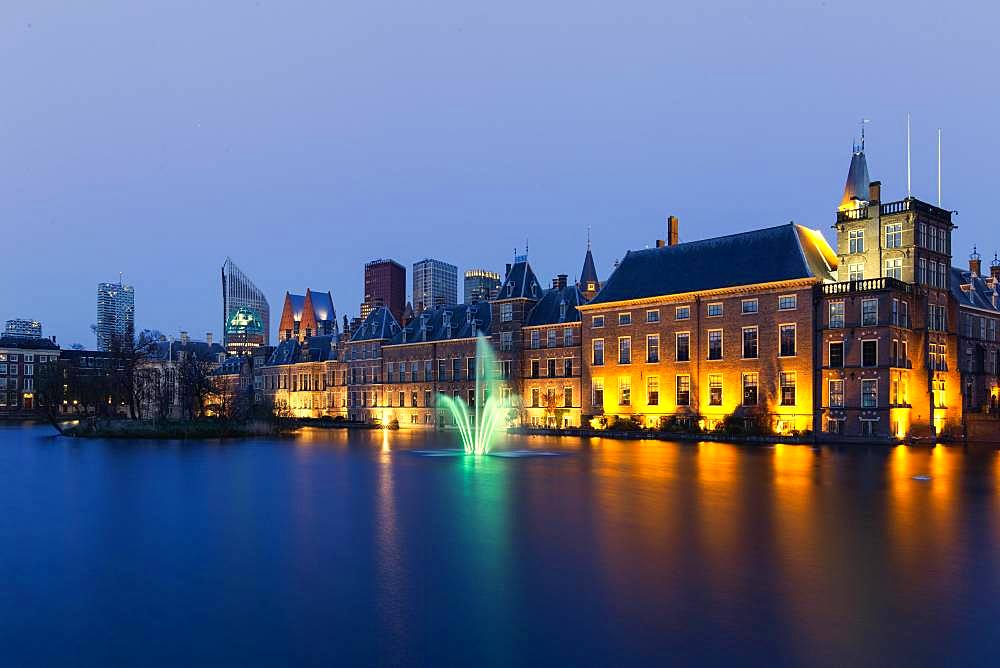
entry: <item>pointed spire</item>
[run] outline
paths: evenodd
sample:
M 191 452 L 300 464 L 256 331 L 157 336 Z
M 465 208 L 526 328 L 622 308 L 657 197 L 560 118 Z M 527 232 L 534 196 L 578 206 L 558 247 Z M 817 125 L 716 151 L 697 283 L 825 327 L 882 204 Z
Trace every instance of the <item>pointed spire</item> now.
M 588 242 L 584 262 L 579 281 L 578 286 L 585 299 L 589 300 L 593 298 L 600 289 L 600 284 L 595 264 L 592 253 L 588 226 Z
M 862 137 L 862 146 L 855 146 L 842 198 L 838 208 L 843 210 L 856 208 L 859 202 L 868 202 L 868 189 L 870 181 L 868 169 L 864 151 Z

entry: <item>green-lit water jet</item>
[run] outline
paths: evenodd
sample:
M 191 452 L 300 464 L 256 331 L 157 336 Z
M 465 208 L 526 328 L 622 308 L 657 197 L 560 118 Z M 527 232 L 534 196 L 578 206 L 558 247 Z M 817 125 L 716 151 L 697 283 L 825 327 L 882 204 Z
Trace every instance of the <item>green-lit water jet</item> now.
M 474 375 L 475 385 L 473 405 L 470 410 L 469 405 L 460 398 L 440 394 L 438 399 L 451 415 L 459 431 L 466 454 L 484 455 L 489 453 L 494 436 L 502 428 L 505 409 L 500 395 L 496 369 L 496 361 L 491 345 L 481 333 L 477 338 Z

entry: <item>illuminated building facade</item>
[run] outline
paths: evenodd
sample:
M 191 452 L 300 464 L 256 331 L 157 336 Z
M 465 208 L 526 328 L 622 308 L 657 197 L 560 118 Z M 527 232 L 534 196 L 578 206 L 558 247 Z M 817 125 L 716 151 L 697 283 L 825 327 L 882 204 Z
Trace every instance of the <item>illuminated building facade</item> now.
M 117 283 L 99 283 L 97 293 L 97 321 L 96 325 L 97 347 L 99 351 L 110 351 L 116 338 L 134 336 L 134 291 L 132 286 L 124 285 L 121 280 Z
M 406 308 L 406 269 L 399 263 L 390 259 L 377 259 L 366 263 L 364 267 L 364 299 L 360 308 L 361 318 L 363 322 L 373 310 L 379 307 L 387 308 L 397 323 L 403 322 Z
M 222 267 L 221 271 L 223 298 L 223 321 L 224 345 L 227 349 L 231 348 L 228 333 L 231 320 L 240 308 L 248 309 L 258 317 L 263 329 L 263 346 L 270 346 L 270 311 L 269 304 L 265 296 L 231 259 L 227 257 Z M 235 331 L 236 337 L 242 336 L 241 332 Z
M 225 348 L 228 355 L 252 356 L 258 350 L 265 346 L 265 328 L 263 320 L 259 314 L 248 306 L 241 306 L 232 314 L 227 323 L 224 335 Z
M 330 292 L 315 292 L 307 289 L 304 295 L 286 293 L 279 325 L 279 340 L 297 339 L 300 343 L 313 336 L 331 336 L 339 333 L 336 312 Z
M 464 303 L 469 304 L 478 301 L 489 301 L 496 298 L 500 288 L 500 274 L 484 269 L 470 269 L 464 273 L 463 296 Z
M 347 417 L 347 374 L 340 358 L 342 353 L 341 338 L 338 334 L 306 337 L 301 340 L 294 337 L 283 340 L 276 348 L 266 364 L 259 372 L 260 391 L 265 403 L 275 407 L 279 413 L 302 418 Z
M 382 417 L 381 409 L 384 405 L 384 384 L 383 351 L 401 331 L 400 326 L 390 310 L 384 306 L 375 306 L 359 326 L 352 331 L 350 339 L 344 346 L 343 361 L 349 386 L 347 406 L 349 419 L 364 422 L 380 421 Z
M 443 306 L 450 306 L 457 303 L 457 267 L 446 262 L 429 258 L 414 263 L 412 269 L 412 298 L 414 313 L 420 313 L 427 309 Z
M 658 241 L 655 248 L 628 252 L 594 299 L 581 306 L 585 414 L 608 422 L 629 418 L 645 426 L 697 425 L 710 430 L 731 418 L 751 427 L 757 423 L 779 432 L 806 431 L 813 426 L 813 377 L 814 289 L 831 278 L 837 259 L 819 234 L 793 224 L 700 241 L 679 243 L 676 219 L 670 218 L 667 241 Z
M 967 270 L 952 267 L 951 288 L 954 306 L 954 318 L 958 325 L 958 350 L 957 365 L 961 379 L 963 410 L 966 431 L 971 439 L 1000 441 L 1000 342 L 997 337 L 1000 326 L 1000 260 L 995 256 L 988 274 L 983 273 L 981 256 L 974 249 Z
M 60 352 L 57 344 L 50 339 L 32 336 L 10 335 L 6 333 L 0 336 L 0 418 L 19 417 L 29 417 L 38 407 L 35 398 L 35 371 L 41 365 L 58 360 Z
M 384 371 L 381 392 L 375 395 L 374 413 L 384 425 L 397 421 L 401 428 L 446 428 L 454 426 L 453 418 L 442 406 L 439 410 L 438 394 L 460 397 L 471 406 L 475 405 L 476 372 L 476 339 L 478 335 L 490 336 L 491 310 L 487 302 L 469 304 L 441 306 L 425 310 L 415 317 L 382 347 L 382 363 Z

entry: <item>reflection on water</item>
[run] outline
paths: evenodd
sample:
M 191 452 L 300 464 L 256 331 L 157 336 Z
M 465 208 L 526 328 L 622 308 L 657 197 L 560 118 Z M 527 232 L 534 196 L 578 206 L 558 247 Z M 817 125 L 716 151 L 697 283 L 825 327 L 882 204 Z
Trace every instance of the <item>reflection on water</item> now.
M 0 648 L 49 663 L 114 659 L 107 638 L 139 648 L 169 635 L 161 665 L 177 664 L 189 653 L 229 663 L 264 661 L 458 665 L 695 663 L 744 661 L 817 665 L 981 663 L 993 650 L 990 620 L 1000 613 L 1000 458 L 994 450 L 951 448 L 826 448 L 535 438 L 508 439 L 500 448 L 561 455 L 536 457 L 418 457 L 411 453 L 455 447 L 447 436 L 407 432 L 306 430 L 291 440 L 155 446 L 91 442 L 84 448 L 26 429 L 6 432 L 0 455 L 0 507 L 7 509 L 0 537 L 0 566 L 17 584 L 0 595 Z M 224 643 L 199 629 L 241 628 L 240 642 Z

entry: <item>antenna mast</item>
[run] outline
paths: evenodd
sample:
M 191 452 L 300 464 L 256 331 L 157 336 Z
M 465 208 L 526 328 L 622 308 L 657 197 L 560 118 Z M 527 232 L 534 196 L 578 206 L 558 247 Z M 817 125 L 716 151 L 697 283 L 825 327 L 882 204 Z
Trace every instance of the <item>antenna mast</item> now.
M 907 189 L 907 198 L 911 198 L 911 126 L 910 112 L 907 112 L 906 119 L 906 167 Z
M 942 132 L 941 128 L 938 128 L 937 133 L 937 203 L 938 207 L 941 207 L 942 201 L 942 174 L 941 151 L 941 142 Z

